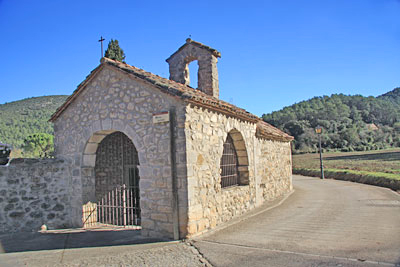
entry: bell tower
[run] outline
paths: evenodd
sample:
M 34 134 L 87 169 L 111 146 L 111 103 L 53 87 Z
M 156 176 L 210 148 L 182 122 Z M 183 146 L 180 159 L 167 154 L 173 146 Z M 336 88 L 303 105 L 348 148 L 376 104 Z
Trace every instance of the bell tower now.
M 189 63 L 196 60 L 198 61 L 198 87 L 197 89 L 207 94 L 216 98 L 219 98 L 219 88 L 217 64 L 218 60 L 221 56 L 220 52 L 201 43 L 192 40 L 188 38 L 183 46 L 182 46 L 166 60 L 168 62 L 169 66 L 170 79 L 183 84 L 188 85 L 190 84 Z

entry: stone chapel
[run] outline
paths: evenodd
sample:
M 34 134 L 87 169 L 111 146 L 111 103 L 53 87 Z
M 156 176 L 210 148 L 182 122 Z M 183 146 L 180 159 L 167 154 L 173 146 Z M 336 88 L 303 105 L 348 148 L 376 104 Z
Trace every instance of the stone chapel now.
M 69 160 L 73 166 L 70 188 L 71 194 L 69 212 L 72 226 L 81 227 L 92 221 L 109 224 L 141 226 L 142 235 L 178 239 L 192 236 L 211 229 L 268 201 L 292 191 L 291 136 L 264 122 L 258 117 L 240 108 L 219 99 L 219 87 L 217 63 L 221 52 L 188 38 L 185 44 L 168 58 L 170 77 L 166 79 L 133 66 L 103 57 L 99 66 L 94 69 L 50 119 L 54 124 L 56 154 Z M 189 72 L 188 63 L 198 61 L 198 88 L 189 87 Z M 84 206 L 90 204 L 94 208 L 85 213 Z

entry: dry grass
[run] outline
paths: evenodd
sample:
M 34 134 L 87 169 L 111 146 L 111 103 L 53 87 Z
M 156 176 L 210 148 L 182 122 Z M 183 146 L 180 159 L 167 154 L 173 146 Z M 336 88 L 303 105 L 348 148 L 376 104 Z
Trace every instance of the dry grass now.
M 323 153 L 323 161 L 324 169 L 328 171 L 337 172 L 346 171 L 350 173 L 380 177 L 384 177 L 392 179 L 400 179 L 400 148 L 392 149 L 374 151 L 358 152 L 349 152 L 327 153 Z M 298 169 L 319 170 L 320 166 L 319 157 L 318 153 L 311 154 L 293 155 L 293 168 Z

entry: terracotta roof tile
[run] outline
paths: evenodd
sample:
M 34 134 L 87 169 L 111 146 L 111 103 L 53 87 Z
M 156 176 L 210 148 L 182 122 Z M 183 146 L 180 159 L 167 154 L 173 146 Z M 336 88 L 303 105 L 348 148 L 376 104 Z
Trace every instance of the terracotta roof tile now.
M 106 58 L 102 58 L 101 63 L 97 68 L 95 68 L 77 88 L 72 95 L 68 97 L 64 104 L 57 109 L 50 119 L 50 121 L 55 121 L 60 115 L 84 89 L 90 81 L 100 70 L 106 66 L 111 66 L 153 85 L 158 88 L 163 92 L 179 98 L 179 99 L 196 106 L 200 106 L 229 116 L 253 123 L 257 123 L 257 136 L 269 139 L 274 139 L 282 141 L 289 141 L 293 139 L 292 137 L 272 126 L 264 122 L 258 117 L 246 111 L 231 104 L 206 94 L 201 91 L 188 86 L 159 76 L 127 64 Z
M 260 120 L 257 124 L 256 136 L 260 138 L 276 140 L 281 141 L 287 141 L 285 142 L 291 141 L 295 138 L 287 134 L 275 127 L 267 123 L 260 119 Z

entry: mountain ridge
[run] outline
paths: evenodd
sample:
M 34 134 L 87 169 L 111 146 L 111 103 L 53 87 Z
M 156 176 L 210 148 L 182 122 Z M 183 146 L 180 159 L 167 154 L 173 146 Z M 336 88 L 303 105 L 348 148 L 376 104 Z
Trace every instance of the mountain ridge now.
M 377 97 L 372 96 L 333 94 L 330 96 L 319 96 L 308 99 L 268 114 L 263 114 L 262 118 L 267 122 L 295 137 L 293 144 L 293 152 L 314 152 L 317 150 L 318 138 L 314 131 L 317 126 L 321 126 L 324 130 L 321 136 L 322 142 L 322 147 L 327 150 L 358 151 L 400 146 L 400 88 L 396 88 Z

